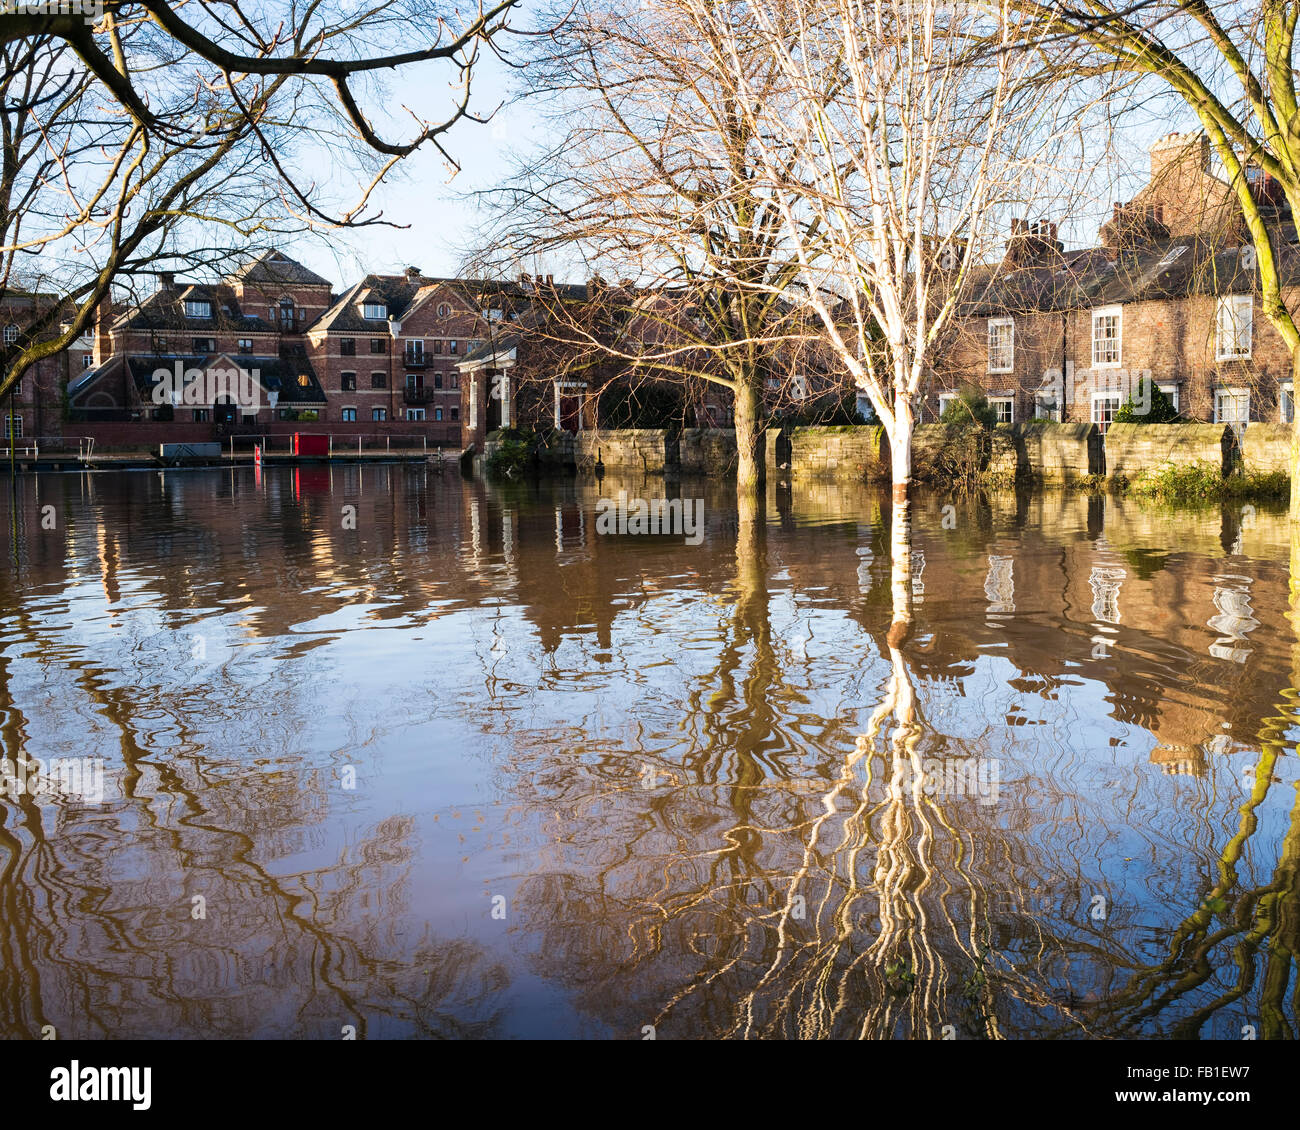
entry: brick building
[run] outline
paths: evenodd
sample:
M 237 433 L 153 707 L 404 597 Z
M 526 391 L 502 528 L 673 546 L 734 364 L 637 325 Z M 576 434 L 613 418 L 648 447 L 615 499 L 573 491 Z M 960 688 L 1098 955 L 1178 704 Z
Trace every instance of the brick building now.
M 926 398 L 925 416 L 938 415 L 964 384 L 980 386 L 1005 422 L 1040 417 L 1106 424 L 1146 374 L 1171 398 L 1184 419 L 1245 425 L 1251 422 L 1290 422 L 1294 413 L 1291 362 L 1285 346 L 1262 312 L 1254 253 L 1231 187 L 1212 174 L 1208 139 L 1172 133 L 1151 148 L 1151 180 L 1131 203 L 1115 205 L 1113 218 L 1101 228 L 1100 246 L 1067 253 L 1050 223 L 1014 223 L 1003 262 L 978 280 L 977 293 L 959 320 L 953 342 Z M 1271 179 L 1251 170 L 1250 181 L 1275 235 L 1287 286 L 1300 286 L 1300 250 L 1290 213 Z

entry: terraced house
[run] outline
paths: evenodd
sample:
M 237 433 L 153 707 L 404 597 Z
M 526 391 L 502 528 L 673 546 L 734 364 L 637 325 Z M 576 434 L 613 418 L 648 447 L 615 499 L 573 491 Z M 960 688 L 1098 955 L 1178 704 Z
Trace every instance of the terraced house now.
M 1212 172 L 1208 138 L 1203 135 L 1170 134 L 1151 148 L 1151 179 L 1133 201 L 1115 205 L 1112 219 L 1101 228 L 1099 247 L 1065 252 L 1052 223 L 1014 223 L 1002 263 L 986 272 L 959 325 L 959 335 L 927 397 L 926 414 L 939 415 L 965 383 L 983 389 L 1003 422 L 1040 418 L 1097 423 L 1103 430 L 1146 373 L 1186 419 L 1245 427 L 1252 422 L 1290 422 L 1295 410 L 1289 353 L 1261 311 L 1255 255 L 1229 185 Z M 1276 184 L 1257 170 L 1251 170 L 1251 189 L 1266 208 L 1289 286 L 1300 285 L 1300 255 L 1295 224 Z

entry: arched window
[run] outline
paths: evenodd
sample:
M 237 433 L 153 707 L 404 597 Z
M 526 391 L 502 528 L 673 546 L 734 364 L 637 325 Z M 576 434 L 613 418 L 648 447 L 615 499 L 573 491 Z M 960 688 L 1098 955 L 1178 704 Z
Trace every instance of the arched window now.
M 19 327 L 15 324 L 10 324 L 5 326 L 3 333 L 4 345 L 12 345 L 17 342 L 19 335 Z
M 286 297 L 280 300 L 279 307 L 279 316 L 281 332 L 293 332 L 295 320 L 295 308 L 292 298 Z

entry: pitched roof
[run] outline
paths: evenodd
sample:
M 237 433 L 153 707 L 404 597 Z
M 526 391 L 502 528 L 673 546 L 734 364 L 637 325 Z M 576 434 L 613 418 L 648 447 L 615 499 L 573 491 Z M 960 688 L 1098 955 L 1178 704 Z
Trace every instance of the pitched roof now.
M 332 283 L 275 249 L 269 249 L 238 268 L 228 276 L 227 280 L 263 285 L 288 284 L 332 287 Z

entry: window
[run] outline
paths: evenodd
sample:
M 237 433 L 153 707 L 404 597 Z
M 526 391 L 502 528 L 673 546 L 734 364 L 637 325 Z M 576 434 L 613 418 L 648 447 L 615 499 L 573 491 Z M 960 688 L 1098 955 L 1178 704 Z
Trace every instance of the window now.
M 362 318 L 369 320 L 384 320 L 387 316 L 387 308 L 386 304 L 380 303 L 362 303 Z
M 426 418 L 426 410 L 423 408 L 408 408 L 406 411 L 406 419 L 409 421 L 424 421 Z
M 1112 422 L 1122 403 L 1122 398 L 1118 393 L 1094 393 L 1092 397 L 1092 420 L 1103 434 Z
M 387 339 L 381 338 L 372 338 L 370 341 L 370 353 L 373 355 L 381 355 L 387 353 Z
M 1187 249 L 1187 245 L 1178 245 L 1168 249 L 1157 265 L 1164 267 L 1171 264 L 1181 256 Z
M 310 386 L 311 382 L 309 375 L 305 374 L 299 374 L 297 377 L 297 383 L 299 387 L 305 388 Z
M 1244 428 L 1249 421 L 1249 390 L 1235 387 L 1225 387 L 1214 390 L 1214 423 L 1231 424 L 1237 430 Z
M 443 375 L 439 373 L 435 373 L 433 378 L 434 382 L 434 389 L 443 389 Z
M 959 400 L 958 394 L 954 393 L 942 393 L 938 395 L 939 411 L 939 416 L 942 417 L 944 413 L 951 405 Z
M 354 407 L 346 407 L 341 409 L 341 422 L 356 422 L 357 418 L 357 409 Z
M 19 335 L 19 327 L 15 324 L 10 324 L 5 326 L 3 334 L 4 345 L 12 345 L 17 342 Z
M 997 414 L 997 422 L 1009 424 L 1014 422 L 1014 397 L 1008 396 L 1004 397 L 989 397 L 988 402 Z
M 1094 367 L 1118 367 L 1121 361 L 1122 329 L 1122 308 L 1117 306 L 1096 309 L 1092 313 L 1092 361 Z
M 279 419 L 287 421 L 297 420 L 298 416 L 297 410 L 290 408 L 282 408 L 277 411 Z
M 192 351 L 197 355 L 205 355 L 216 351 L 216 343 L 214 339 L 208 338 L 192 338 Z
M 448 374 L 448 382 L 447 387 L 451 389 L 459 389 L 459 375 L 455 372 Z
M 89 370 L 93 365 L 93 354 L 85 354 L 82 358 L 82 364 L 83 370 Z
M 23 380 L 20 378 L 14 383 L 12 391 L 15 398 L 21 398 L 23 395 Z
M 988 372 L 1007 373 L 1014 371 L 1014 320 L 1010 318 L 995 318 L 988 321 Z
M 1253 301 L 1250 295 L 1222 297 L 1218 300 L 1216 322 L 1216 361 L 1251 358 Z
M 455 339 L 448 342 L 448 354 L 455 355 L 458 351 L 458 343 Z
M 446 303 L 440 303 L 437 308 L 437 316 L 444 318 L 449 316 L 451 312 L 450 306 Z
M 1294 423 L 1294 397 L 1293 382 L 1287 381 L 1281 383 L 1279 395 L 1279 411 L 1281 423 Z
M 1056 391 L 1036 391 L 1034 399 L 1034 413 L 1035 419 L 1055 420 L 1059 419 L 1058 407 L 1056 402 L 1057 396 Z
M 433 342 L 433 351 L 435 355 L 441 355 L 443 352 L 443 343 L 440 339 Z
M 341 391 L 356 391 L 356 376 L 355 372 L 345 372 L 341 374 Z
M 413 340 L 406 343 L 405 351 L 408 363 L 422 363 L 424 359 L 424 344 L 423 340 Z
M 373 389 L 383 389 L 387 387 L 387 374 L 382 372 L 372 372 L 371 376 L 370 387 Z
M 1175 383 L 1165 383 L 1156 385 L 1160 391 L 1166 395 L 1170 400 L 1175 411 L 1180 411 L 1180 395 L 1179 385 Z
M 380 407 L 372 408 L 372 422 L 383 422 L 387 420 L 387 412 L 385 408 Z
M 356 343 L 354 338 L 342 338 L 340 341 L 340 356 L 355 356 L 356 352 Z
M 205 408 L 193 409 L 192 415 L 193 417 L 193 422 L 200 423 L 209 422 L 209 410 Z
M 251 354 L 253 351 L 253 343 L 252 339 L 238 339 L 237 348 L 239 354 Z
M 156 334 L 152 335 L 152 342 L 153 352 L 157 354 L 166 354 L 170 352 L 170 341 L 166 337 Z
M 202 319 L 210 319 L 212 315 L 211 302 L 204 300 L 195 300 L 187 299 L 184 303 L 184 313 L 187 318 Z
M 450 408 L 450 420 L 455 421 L 459 420 L 459 408 L 455 406 Z
M 5 438 L 10 441 L 23 437 L 23 419 L 21 415 L 11 414 L 7 414 L 5 426 Z
M 279 305 L 279 312 L 280 328 L 282 332 L 292 332 L 295 327 L 296 316 L 294 304 L 291 298 L 281 298 Z
M 434 409 L 435 413 L 434 417 L 435 421 L 442 421 L 443 417 L 443 409 L 439 407 Z

